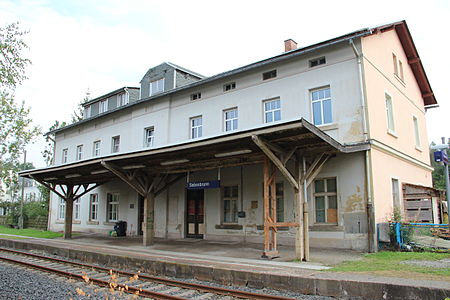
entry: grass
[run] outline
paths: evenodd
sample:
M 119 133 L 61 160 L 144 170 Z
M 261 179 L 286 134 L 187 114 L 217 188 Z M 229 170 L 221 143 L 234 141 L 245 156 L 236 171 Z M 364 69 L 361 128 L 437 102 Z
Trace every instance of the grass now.
M 345 272 L 360 273 L 387 276 L 402 277 L 421 279 L 441 280 L 450 281 L 450 268 L 435 268 L 403 263 L 404 261 L 411 260 L 438 261 L 446 258 L 450 258 L 450 253 L 411 252 L 395 252 L 384 251 L 376 253 L 364 255 L 362 260 L 356 261 L 344 262 L 327 271 L 336 272 Z
M 10 228 L 6 226 L 0 225 L 0 236 L 3 234 L 8 234 L 22 236 L 41 238 L 46 238 L 50 239 L 58 237 L 60 237 L 64 234 L 61 233 L 49 231 L 45 231 L 34 229 L 18 229 Z

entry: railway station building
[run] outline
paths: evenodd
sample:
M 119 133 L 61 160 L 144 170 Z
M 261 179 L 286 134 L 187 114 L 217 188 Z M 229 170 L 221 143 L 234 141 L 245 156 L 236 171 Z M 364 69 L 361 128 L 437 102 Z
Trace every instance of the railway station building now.
M 261 243 L 262 256 L 275 257 L 279 244 L 294 245 L 298 259 L 308 260 L 310 246 L 376 251 L 381 226 L 390 220 L 395 209 L 404 212 L 403 184 L 432 187 L 432 180 L 425 115 L 427 109 L 436 107 L 437 103 L 406 22 L 402 21 L 373 28 L 363 29 L 299 49 L 293 40 L 285 40 L 285 53 L 207 78 L 172 63 L 163 63 L 148 70 L 137 87 L 124 87 L 85 103 L 84 120 L 50 132 L 55 138 L 55 163 L 47 168 L 24 171 L 21 175 L 38 181 L 52 189 L 48 229 L 65 232 L 65 237 L 70 239 L 72 230 L 107 234 L 117 221 L 127 221 L 126 235 L 143 235 L 143 245 L 152 245 L 155 237 L 170 239 L 190 238 Z

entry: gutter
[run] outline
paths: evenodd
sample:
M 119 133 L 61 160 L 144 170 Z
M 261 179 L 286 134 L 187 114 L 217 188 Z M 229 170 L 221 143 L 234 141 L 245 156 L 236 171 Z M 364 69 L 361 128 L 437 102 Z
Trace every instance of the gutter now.
M 375 245 L 376 241 L 375 236 L 376 229 L 374 208 L 373 201 L 373 182 L 372 173 L 373 173 L 371 160 L 370 153 L 370 148 L 365 151 L 365 172 L 367 191 L 367 200 L 368 236 L 368 248 L 369 252 L 375 252 L 377 248 Z M 364 141 L 367 142 L 370 140 L 370 136 L 368 120 L 368 115 L 367 102 L 365 88 L 365 84 L 363 68 L 363 54 L 356 47 L 352 39 L 350 38 L 349 43 L 357 59 L 359 83 L 360 87 L 360 94 L 363 124 L 363 129 Z

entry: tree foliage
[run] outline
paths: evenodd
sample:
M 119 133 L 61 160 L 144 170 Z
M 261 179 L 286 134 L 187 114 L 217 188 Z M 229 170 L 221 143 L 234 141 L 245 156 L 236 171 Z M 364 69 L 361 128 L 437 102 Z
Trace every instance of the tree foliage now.
M 90 94 L 89 89 L 88 89 L 85 94 L 85 97 L 78 103 L 77 107 L 72 114 L 72 118 L 71 122 L 72 124 L 80 121 L 83 120 L 83 116 L 84 110 L 83 104 L 89 101 L 90 99 Z
M 44 159 L 47 165 L 48 166 L 53 164 L 54 162 L 54 136 L 51 134 L 47 134 L 46 137 L 46 143 L 47 143 L 44 149 L 45 150 L 41 152 Z M 65 121 L 61 122 L 57 120 L 53 122 L 53 125 L 49 128 L 48 132 L 61 128 L 66 126 L 67 124 Z
M 19 159 L 25 146 L 33 140 L 40 133 L 40 129 L 32 125 L 32 121 L 29 117 L 30 108 L 25 107 L 24 102 L 16 103 L 14 91 L 16 87 L 26 79 L 25 68 L 31 63 L 29 59 L 22 57 L 22 50 L 28 48 L 22 38 L 27 32 L 19 30 L 19 23 L 13 23 L 0 28 L 0 99 L 1 103 L 0 110 L 0 179 L 2 183 L 0 186 L 0 193 L 5 187 L 10 188 L 17 183 L 17 175 L 20 163 Z

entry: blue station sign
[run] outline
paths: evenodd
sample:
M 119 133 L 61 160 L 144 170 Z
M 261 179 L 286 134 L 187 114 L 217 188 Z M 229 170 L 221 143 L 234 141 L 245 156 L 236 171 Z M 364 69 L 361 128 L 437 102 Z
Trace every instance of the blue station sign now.
M 448 164 L 448 156 L 446 152 L 447 151 L 435 151 L 434 154 L 434 160 L 437 162 L 443 162 L 444 164 Z
M 187 189 L 193 190 L 200 189 L 205 189 L 220 188 L 220 180 L 212 180 L 210 181 L 187 182 Z

